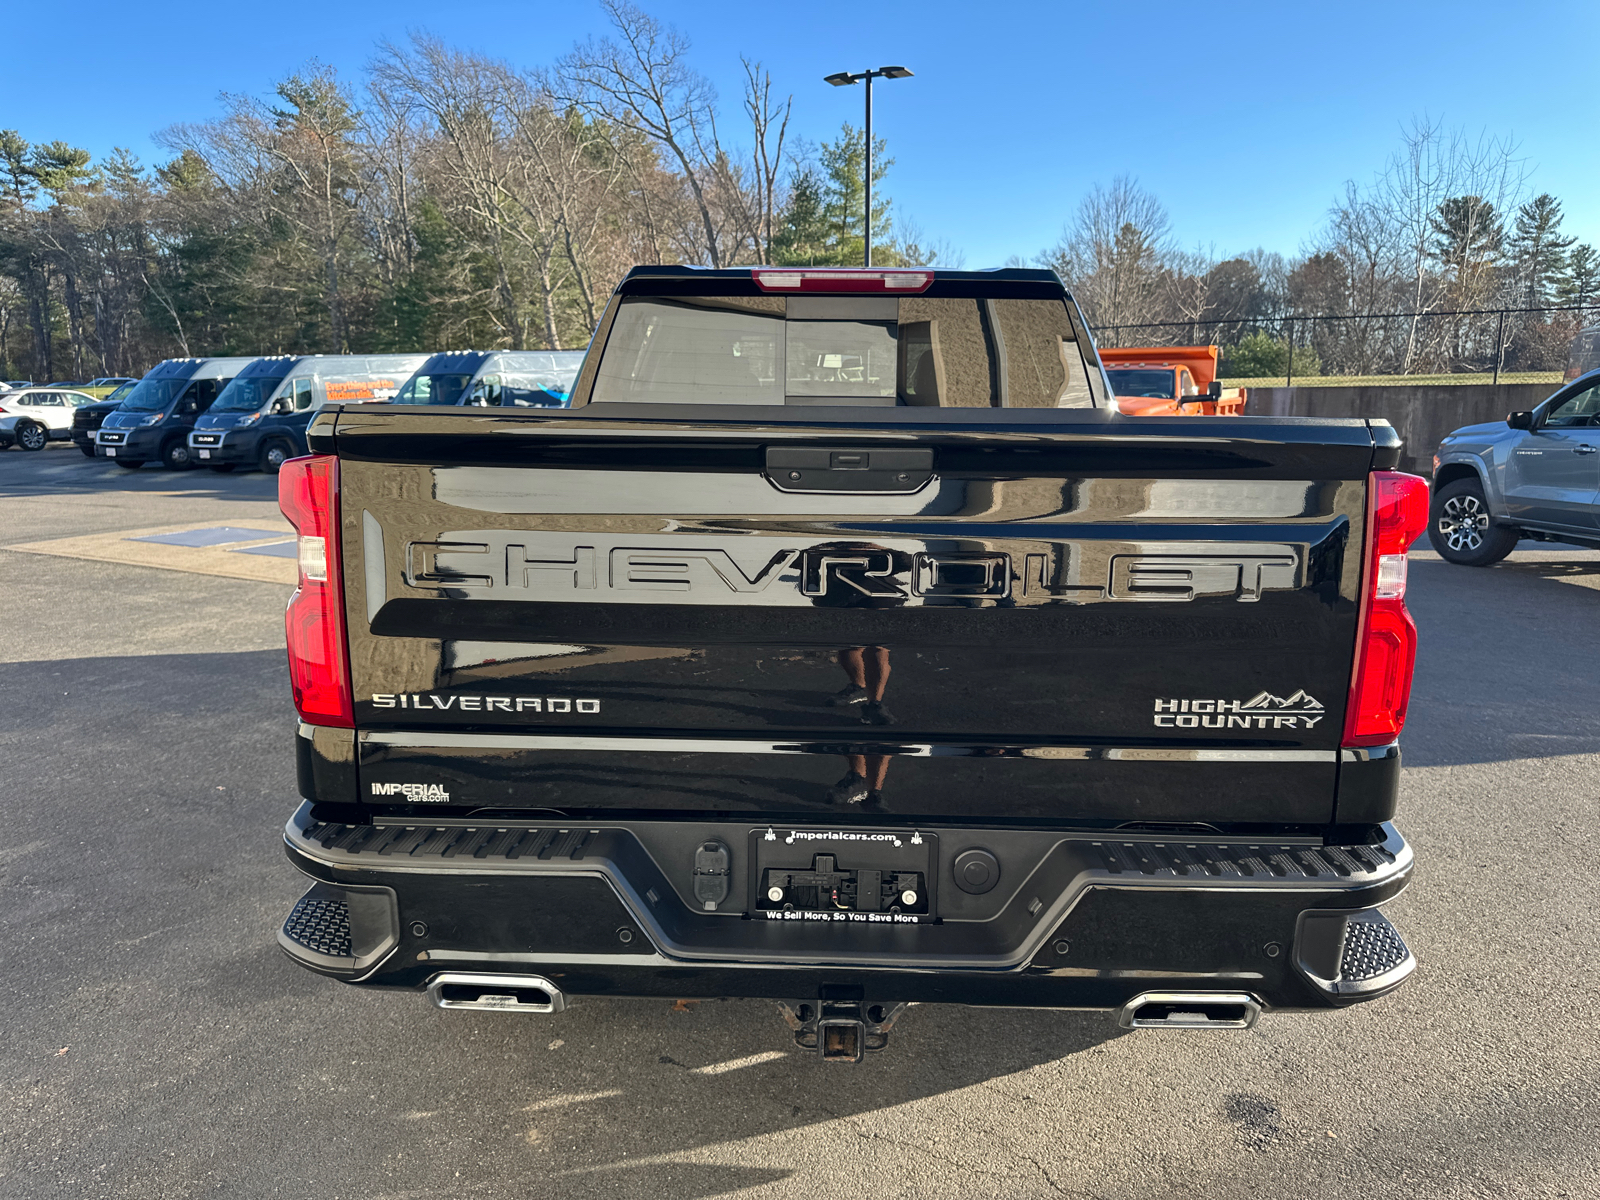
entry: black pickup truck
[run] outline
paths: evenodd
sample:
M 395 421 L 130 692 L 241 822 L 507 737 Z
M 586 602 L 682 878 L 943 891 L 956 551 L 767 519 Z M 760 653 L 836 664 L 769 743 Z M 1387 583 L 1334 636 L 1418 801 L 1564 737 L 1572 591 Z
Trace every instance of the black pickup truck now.
M 1118 416 L 1080 312 L 1052 272 L 636 268 L 609 301 L 567 410 L 437 409 L 372 403 L 324 409 L 280 479 L 281 506 L 300 534 L 300 584 L 286 615 L 302 803 L 284 831 L 290 861 L 315 882 L 282 926 L 280 945 L 304 967 L 353 984 L 423 990 L 440 1007 L 550 1013 L 577 996 L 775 999 L 800 1045 L 842 1062 L 881 1047 L 908 1002 L 1109 1010 L 1127 1027 L 1246 1028 L 1262 1011 L 1336 1008 L 1392 991 L 1415 961 L 1378 907 L 1407 885 L 1413 854 L 1392 825 L 1416 631 L 1404 607 L 1405 551 L 1427 523 L 1424 482 L 1394 471 L 1400 442 L 1384 421 Z

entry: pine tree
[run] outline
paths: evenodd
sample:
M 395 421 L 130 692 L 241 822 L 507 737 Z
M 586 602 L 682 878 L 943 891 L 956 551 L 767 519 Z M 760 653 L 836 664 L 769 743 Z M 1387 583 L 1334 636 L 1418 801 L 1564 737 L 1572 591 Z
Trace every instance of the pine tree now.
M 858 265 L 864 260 L 865 148 L 862 132 L 848 123 L 843 124 L 837 141 L 820 145 L 823 174 L 823 211 L 835 260 L 839 265 Z M 872 236 L 875 251 L 888 247 L 892 233 L 891 202 L 880 186 L 894 160 L 887 155 L 886 140 L 878 136 L 874 139 L 872 179 L 874 187 Z M 895 265 L 885 261 L 875 265 Z
M 1564 268 L 1554 283 L 1555 296 L 1558 303 L 1565 306 L 1591 306 L 1600 300 L 1600 252 L 1589 244 L 1575 246 L 1567 257 Z
M 1498 261 L 1504 249 L 1504 224 L 1493 205 L 1479 197 L 1470 195 L 1451 198 L 1441 203 L 1430 221 L 1432 232 L 1431 252 L 1460 288 Z
M 1510 245 L 1521 287 L 1521 298 L 1525 307 L 1533 308 L 1542 307 L 1549 303 L 1553 287 L 1566 269 L 1568 250 L 1577 242 L 1575 237 L 1561 235 L 1562 205 L 1546 192 L 1519 207 Z
M 834 252 L 829 242 L 829 225 L 823 210 L 822 188 L 815 169 L 808 168 L 793 179 L 787 207 L 782 215 L 780 227 L 774 234 L 772 252 L 774 263 L 787 266 L 822 265 L 834 263 Z

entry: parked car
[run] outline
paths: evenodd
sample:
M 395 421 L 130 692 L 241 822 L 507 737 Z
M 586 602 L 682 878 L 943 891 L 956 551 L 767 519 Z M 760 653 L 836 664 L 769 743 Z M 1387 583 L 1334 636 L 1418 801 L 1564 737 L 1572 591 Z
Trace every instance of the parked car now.
M 92 458 L 96 455 L 95 436 L 107 416 L 114 412 L 137 384 L 137 380 L 130 380 L 118 386 L 105 397 L 93 403 L 78 406 L 73 414 L 72 440 L 84 455 Z
M 235 375 L 257 359 L 244 357 L 168 359 L 158 364 L 135 386 L 95 432 L 96 456 L 115 459 L 119 466 L 137 468 L 152 460 L 159 460 L 169 469 L 187 469 L 195 463 L 186 438 L 196 418 L 208 408 Z
M 404 404 L 493 406 L 498 407 L 565 407 L 585 355 L 585 350 L 563 351 L 455 351 L 430 356 L 400 390 L 393 402 Z
M 1434 480 L 1428 533 L 1431 545 L 1447 562 L 1486 567 L 1506 557 L 1521 538 L 1600 547 L 1600 370 L 1593 370 L 1559 389 L 1532 411 L 1510 413 L 1505 421 L 1462 427 L 1444 438 L 1434 459 Z
M 1414 857 L 1393 824 L 1416 631 L 1404 608 L 1403 554 L 1427 521 L 1426 482 L 1396 471 L 1401 441 L 1384 420 L 1131 420 L 1116 416 L 1079 309 L 1052 271 L 727 269 L 635 267 L 609 301 L 567 411 L 329 405 L 311 422 L 308 454 L 279 474 L 280 506 L 298 532 L 299 580 L 285 620 L 301 798 L 283 839 L 310 887 L 281 925 L 279 944 L 306 969 L 362 987 L 412 989 L 446 1009 L 559 1014 L 571 996 L 759 997 L 778 1001 L 798 1045 L 840 1063 L 881 1048 L 907 1002 L 1111 1011 L 1125 1028 L 1246 1029 L 1263 1010 L 1337 1010 L 1399 988 L 1416 961 L 1378 907 L 1406 887 Z M 976 1009 L 962 1040 L 980 1057 L 986 1023 Z
M 13 414 L 0 415 L 0 448 L 9 448 L 13 446 L 25 451 L 39 451 L 44 449 L 50 439 L 50 429 L 32 417 Z
M 74 411 L 80 406 L 94 403 L 94 398 L 82 392 L 54 387 L 20 389 L 0 394 L 0 413 L 30 418 L 46 429 L 48 440 L 69 440 L 72 436 Z
M 326 403 L 363 403 L 393 399 L 401 386 L 429 357 L 420 353 L 391 355 L 278 357 L 259 359 L 235 377 L 206 413 L 198 418 L 187 440 L 197 462 L 220 471 L 252 466 L 274 474 L 285 460 L 307 453 L 305 430 L 317 411 Z
M 130 377 L 99 377 L 82 386 L 82 390 L 99 399 L 106 399 L 118 388 L 126 384 L 136 383 L 137 379 Z

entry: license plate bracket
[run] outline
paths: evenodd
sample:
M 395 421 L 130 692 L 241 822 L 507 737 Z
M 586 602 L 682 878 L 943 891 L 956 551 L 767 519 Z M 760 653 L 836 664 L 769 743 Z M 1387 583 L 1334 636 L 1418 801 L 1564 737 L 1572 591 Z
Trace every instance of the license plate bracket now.
M 748 840 L 750 919 L 827 925 L 841 930 L 859 927 L 937 923 L 938 835 L 909 830 L 773 827 L 751 829 Z

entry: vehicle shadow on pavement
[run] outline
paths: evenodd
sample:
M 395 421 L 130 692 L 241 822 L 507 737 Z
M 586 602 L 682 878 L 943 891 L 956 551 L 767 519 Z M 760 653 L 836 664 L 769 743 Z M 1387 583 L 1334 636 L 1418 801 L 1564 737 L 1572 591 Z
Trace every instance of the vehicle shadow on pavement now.
M 80 495 L 99 493 L 155 492 L 192 494 L 197 499 L 217 501 L 268 501 L 276 499 L 276 476 L 254 472 L 221 473 L 202 468 L 173 472 L 150 462 L 137 470 L 123 469 L 105 459 L 88 459 L 75 449 L 55 448 L 25 456 L 0 451 L 0 496 L 33 496 L 41 494 Z
M 1600 752 L 1600 730 L 1593 717 L 1600 708 L 1600 677 L 1589 649 L 1600 612 L 1600 597 L 1593 588 L 1562 582 L 1563 574 L 1600 572 L 1600 558 L 1509 562 L 1487 570 L 1413 559 L 1406 598 L 1420 631 L 1416 675 L 1403 742 L 1405 765 L 1433 767 Z M 1571 652 L 1552 673 L 1551 639 L 1567 641 Z
M 1509 571 L 1551 579 L 1564 579 L 1588 576 L 1600 576 L 1600 559 L 1582 560 L 1544 560 L 1520 562 L 1507 560 L 1497 566 L 1496 570 Z
M 282 650 L 48 660 L 0 665 L 0 688 L 14 708 L 0 739 L 18 806 L 0 862 L 0 948 L 24 967 L 0 980 L 0 1006 L 8 1015 L 0 1071 L 33 1081 L 26 1106 L 4 1113 L 16 1178 L 146 1180 L 129 1195 L 166 1196 L 219 1187 L 234 1195 L 326 1195 L 330 1178 L 361 1163 L 361 1195 L 707 1197 L 782 1180 L 789 1174 L 736 1145 L 841 1119 L 876 1140 L 884 1110 L 974 1087 L 1005 1090 L 1018 1103 L 1035 1084 L 1006 1077 L 1096 1049 L 1121 1032 L 1109 1015 L 928 1005 L 907 1011 L 886 1050 L 856 1068 L 826 1064 L 796 1047 L 773 1002 L 583 999 L 554 1017 L 437 1011 L 419 993 L 358 989 L 302 971 L 277 948 L 275 931 L 307 884 L 281 856 L 281 825 L 296 803 Z M 700 1153 L 710 1162 L 663 1161 Z
M 659 1000 L 578 1000 L 563 1014 L 547 1018 L 440 1012 L 405 993 L 341 1000 L 350 990 L 308 977 L 302 1002 L 354 1045 L 381 1038 L 399 1059 L 451 1064 L 448 1088 L 433 1073 L 387 1072 L 381 1080 L 363 1070 L 352 1092 L 377 1089 L 377 1112 L 325 1114 L 352 1136 L 361 1125 L 416 1127 L 417 1135 L 471 1139 L 504 1168 L 500 1179 L 511 1184 L 542 1163 L 564 1196 L 654 1195 L 708 1197 L 785 1178 L 788 1170 L 681 1162 L 699 1150 L 719 1157 L 738 1144 L 827 1122 L 862 1122 L 855 1132 L 865 1139 L 882 1137 L 879 1113 L 978 1086 L 997 1090 L 996 1100 L 1026 1103 L 1030 1089 L 1049 1085 L 1009 1077 L 1086 1052 L 1124 1034 L 1110 1015 L 929 1005 L 908 1009 L 887 1048 L 854 1067 L 827 1064 L 794 1046 L 771 1001 L 709 1001 L 678 1006 Z M 319 1069 L 312 1035 L 304 1070 Z

